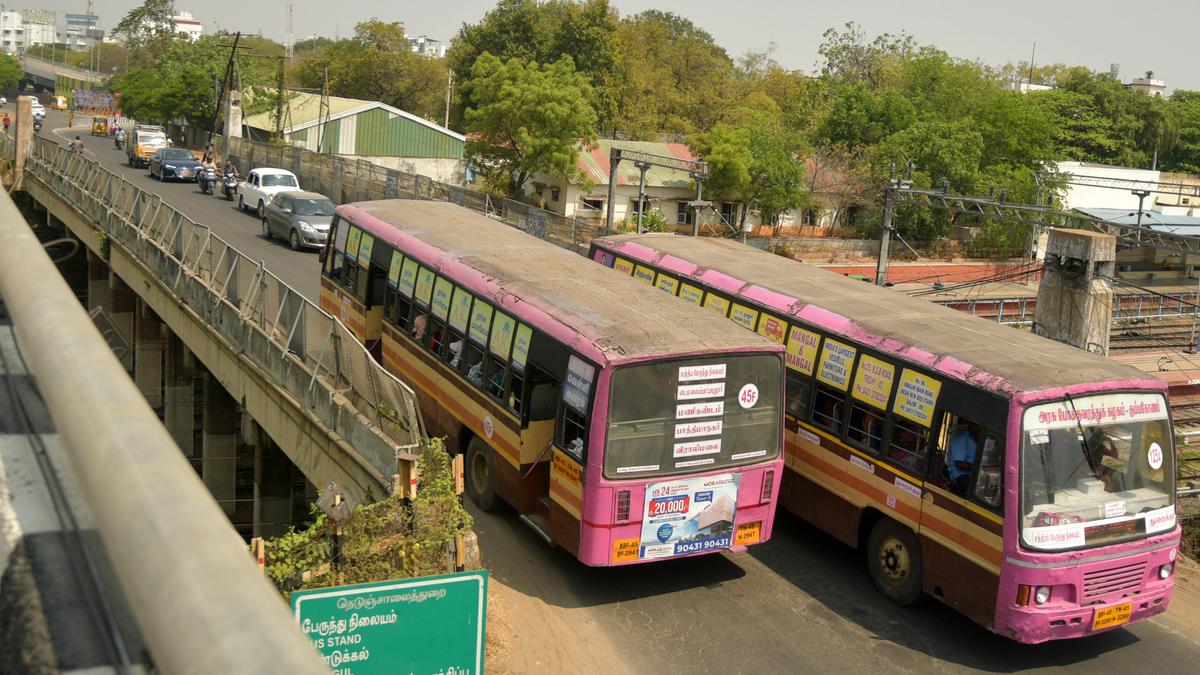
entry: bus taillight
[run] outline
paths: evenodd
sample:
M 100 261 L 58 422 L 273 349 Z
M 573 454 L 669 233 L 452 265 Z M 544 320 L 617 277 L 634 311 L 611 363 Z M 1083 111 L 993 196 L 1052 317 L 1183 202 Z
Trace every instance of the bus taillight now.
M 617 494 L 615 512 L 615 523 L 621 523 L 628 522 L 630 518 L 631 500 L 631 492 L 628 490 L 619 490 Z
M 769 501 L 772 493 L 775 476 L 775 472 L 774 469 L 769 469 L 765 471 L 762 486 L 760 497 L 760 502 L 765 502 Z

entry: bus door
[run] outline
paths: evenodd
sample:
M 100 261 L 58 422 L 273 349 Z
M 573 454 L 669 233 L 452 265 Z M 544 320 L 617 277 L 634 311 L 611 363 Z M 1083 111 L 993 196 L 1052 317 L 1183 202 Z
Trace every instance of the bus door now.
M 549 464 L 551 457 L 561 385 L 561 379 L 542 368 L 531 363 L 528 372 L 529 383 L 525 390 L 528 401 L 525 427 L 522 432 L 521 464 L 523 473 L 521 483 L 520 511 L 525 512 L 549 508 L 545 501 L 549 499 Z

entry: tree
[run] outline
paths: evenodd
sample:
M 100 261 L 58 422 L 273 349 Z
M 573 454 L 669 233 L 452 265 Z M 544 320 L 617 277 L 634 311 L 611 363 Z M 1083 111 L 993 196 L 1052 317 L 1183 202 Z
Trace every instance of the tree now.
M 329 94 L 339 96 L 379 101 L 426 118 L 441 121 L 447 77 L 445 62 L 411 52 L 402 25 L 371 19 L 356 26 L 354 38 L 342 40 L 332 44 L 311 57 L 303 59 L 293 70 L 293 76 L 300 87 L 319 91 L 324 84 L 326 69 L 328 73 Z
M 476 62 L 464 87 L 474 105 L 465 112 L 468 141 L 465 149 L 468 159 L 480 167 L 489 186 L 512 197 L 521 196 L 525 185 L 535 172 L 544 172 L 561 179 L 581 179 L 576 159 L 578 146 L 592 144 L 596 135 L 596 115 L 591 106 L 592 92 L 587 77 L 576 71 L 569 55 L 545 65 L 513 58 L 505 62 L 486 52 Z
M 616 111 L 611 92 L 617 79 L 618 46 L 617 39 L 617 15 L 606 0 L 551 0 L 544 2 L 533 0 L 502 0 L 476 24 L 464 24 L 452 41 L 446 58 L 456 82 L 464 82 L 471 77 L 474 64 L 482 54 L 489 53 L 505 62 L 515 58 L 523 61 L 546 64 L 554 62 L 565 55 L 571 58 L 577 72 L 584 74 L 591 86 L 591 105 L 607 128 L 607 119 Z M 464 110 L 475 105 L 468 90 L 460 90 L 459 100 L 455 103 L 453 117 L 458 120 Z
M 1160 169 L 1200 174 L 1200 92 L 1184 90 L 1176 90 L 1168 102 L 1178 122 L 1178 141 L 1169 149 L 1160 156 Z
M 10 91 L 16 88 L 16 87 L 24 75 L 22 66 L 17 58 L 11 56 L 0 54 L 0 90 L 5 91 Z
M 802 156 L 806 149 L 802 136 L 782 123 L 778 112 L 741 109 L 738 114 L 741 123 L 718 122 L 712 131 L 698 136 L 692 143 L 694 151 L 709 163 L 709 176 L 704 187 L 719 198 L 742 201 L 744 205 L 736 229 L 744 231 L 747 212 L 757 206 L 763 224 L 772 223 L 781 213 L 808 205 L 810 194 L 804 181 L 804 166 Z
M 879 35 L 870 43 L 865 43 L 865 34 L 856 23 L 847 22 L 841 30 L 830 28 L 823 33 L 823 41 L 817 50 L 822 59 L 821 76 L 839 84 L 863 83 L 873 90 L 884 86 L 891 68 L 900 63 L 909 59 L 916 49 L 915 40 L 906 34 L 894 35 L 887 33 Z
M 172 19 L 174 12 L 174 0 L 144 0 L 143 4 L 134 8 L 128 12 L 111 32 L 111 36 L 122 42 L 129 51 L 131 63 L 137 66 L 151 66 L 178 34 Z
M 878 94 L 871 92 L 864 83 L 856 83 L 841 89 L 835 96 L 830 109 L 818 133 L 821 140 L 831 143 L 844 145 L 849 148 L 877 144 L 887 137 L 912 125 L 916 120 L 916 109 L 909 101 L 894 91 L 888 91 Z

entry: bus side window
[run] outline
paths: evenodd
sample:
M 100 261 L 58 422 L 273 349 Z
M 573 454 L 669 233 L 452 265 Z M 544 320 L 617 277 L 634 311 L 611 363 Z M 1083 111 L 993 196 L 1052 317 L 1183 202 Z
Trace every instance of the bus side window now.
M 588 433 L 588 418 L 564 403 L 561 407 L 557 427 L 556 441 L 559 447 L 576 459 L 582 462 Z
M 559 380 L 540 368 L 534 366 L 532 384 L 529 395 L 528 416 L 529 421 L 541 421 L 555 419 L 557 413 L 560 394 L 560 384 Z
M 327 276 L 335 280 L 340 279 L 342 266 L 344 262 L 344 253 L 346 246 L 347 232 L 349 228 L 341 223 L 339 218 L 335 218 L 331 226 L 332 230 L 331 242 L 333 251 L 327 254 L 325 262 L 325 271 Z
M 965 497 L 969 495 L 973 469 L 979 458 L 978 448 L 981 437 L 979 424 L 972 420 L 949 412 L 944 412 L 938 438 L 939 442 L 929 476 L 930 480 L 933 484 L 944 488 L 957 495 Z
M 983 438 L 981 458 L 974 490 L 974 496 L 977 501 L 993 510 L 1000 511 L 1003 503 L 1003 447 L 1001 439 L 997 435 L 987 432 Z
M 811 413 L 811 419 L 814 424 L 837 435 L 841 433 L 845 409 L 845 394 L 832 388 L 818 384 L 814 402 L 814 407 Z
M 786 405 L 787 413 L 798 420 L 806 419 L 808 414 L 812 390 L 811 381 L 809 377 L 798 371 L 787 368 L 786 395 L 787 401 Z
M 925 473 L 925 467 L 929 444 L 929 430 L 919 424 L 893 417 L 893 423 L 888 452 L 889 459 L 923 478 Z
M 360 270 L 360 279 L 363 272 L 369 275 L 360 294 L 366 307 L 369 308 L 382 305 L 384 298 L 384 293 L 387 282 L 387 269 L 372 262 L 369 266 L 369 270 Z
M 884 422 L 883 413 L 871 407 L 856 403 L 851 406 L 850 419 L 848 427 L 848 435 L 851 441 L 861 449 L 865 450 L 872 454 L 877 455 L 881 453 L 883 444 Z

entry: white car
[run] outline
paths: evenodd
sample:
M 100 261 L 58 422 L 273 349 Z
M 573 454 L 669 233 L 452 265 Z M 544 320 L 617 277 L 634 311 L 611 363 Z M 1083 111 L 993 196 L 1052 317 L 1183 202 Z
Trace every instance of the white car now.
M 248 207 L 253 208 L 260 219 L 264 218 L 266 213 L 266 205 L 270 203 L 274 195 L 281 192 L 296 191 L 301 189 L 295 175 L 287 170 L 271 168 L 259 168 L 251 170 L 245 181 L 239 183 L 237 190 L 238 204 L 239 209 L 244 210 Z
M 44 117 L 46 113 L 45 108 L 39 100 L 31 96 L 27 97 L 30 101 L 32 113 L 35 115 Z

